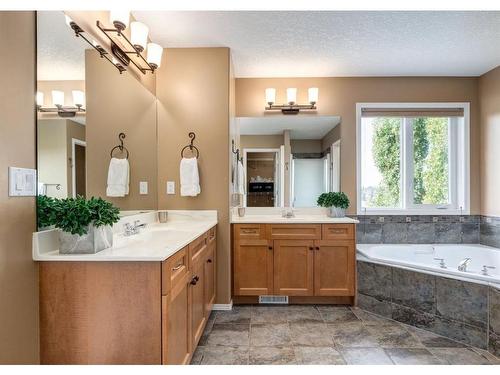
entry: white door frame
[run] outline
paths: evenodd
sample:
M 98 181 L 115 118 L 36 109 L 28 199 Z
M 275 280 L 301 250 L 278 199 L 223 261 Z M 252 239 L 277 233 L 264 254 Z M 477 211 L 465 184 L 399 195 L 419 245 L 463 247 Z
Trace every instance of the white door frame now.
M 331 173 L 330 190 L 334 192 L 334 172 L 333 170 L 334 162 L 336 162 L 338 167 L 338 173 L 336 174 L 338 177 L 338 191 L 341 191 L 341 141 L 340 139 L 338 140 L 332 144 L 331 149 Z
M 280 158 L 280 149 L 278 148 L 244 148 L 243 151 L 243 163 L 245 174 L 245 186 L 248 186 L 248 182 L 247 161 L 247 153 L 270 153 L 268 152 L 276 153 L 276 158 Z M 246 207 L 247 205 L 247 199 L 248 189 L 245 189 L 245 193 L 243 197 L 243 206 Z M 276 184 L 276 181 L 273 182 Z
M 72 157 L 71 161 L 72 185 L 72 197 L 76 199 L 76 181 L 75 162 L 75 146 L 78 145 L 82 146 L 86 148 L 86 142 L 78 139 L 72 138 Z

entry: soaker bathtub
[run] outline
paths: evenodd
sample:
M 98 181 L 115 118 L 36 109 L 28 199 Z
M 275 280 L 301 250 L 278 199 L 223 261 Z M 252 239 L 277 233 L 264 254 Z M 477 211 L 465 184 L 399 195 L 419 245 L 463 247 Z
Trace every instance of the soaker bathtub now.
M 467 244 L 357 244 L 358 260 L 365 260 L 388 265 L 398 266 L 412 270 L 431 274 L 451 277 L 478 283 L 500 285 L 500 249 L 482 245 Z M 466 271 L 458 271 L 458 264 L 466 258 L 471 258 Z M 440 261 L 434 258 L 443 258 L 446 268 L 440 267 Z M 496 268 L 487 268 L 488 275 L 482 274 L 483 266 L 494 267 Z

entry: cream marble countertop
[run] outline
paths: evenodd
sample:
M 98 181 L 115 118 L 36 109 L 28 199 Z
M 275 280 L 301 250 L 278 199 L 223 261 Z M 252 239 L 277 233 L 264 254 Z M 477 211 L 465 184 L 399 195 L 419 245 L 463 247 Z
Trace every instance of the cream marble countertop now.
M 317 208 L 298 208 L 293 210 L 295 217 L 289 218 L 282 217 L 283 208 L 265 208 L 247 207 L 245 210 L 245 216 L 239 217 L 237 213 L 237 209 L 232 209 L 231 214 L 231 223 L 236 224 L 252 223 L 273 224 L 289 224 L 298 223 L 303 224 L 307 223 L 314 224 L 319 224 L 323 223 L 328 224 L 344 223 L 355 224 L 359 222 L 358 220 L 348 217 L 338 218 L 327 217 L 327 209 Z
M 152 212 L 135 215 L 125 216 L 114 226 L 113 247 L 106 249 L 95 254 L 60 254 L 58 248 L 58 230 L 51 230 L 33 233 L 33 260 L 38 261 L 163 261 L 180 250 L 201 235 L 217 224 L 217 211 L 168 211 L 168 223 L 159 223 L 156 219 L 156 212 Z M 139 220 L 143 223 L 148 223 L 147 227 L 141 230 L 139 234 L 125 237 L 122 232 L 123 223 Z

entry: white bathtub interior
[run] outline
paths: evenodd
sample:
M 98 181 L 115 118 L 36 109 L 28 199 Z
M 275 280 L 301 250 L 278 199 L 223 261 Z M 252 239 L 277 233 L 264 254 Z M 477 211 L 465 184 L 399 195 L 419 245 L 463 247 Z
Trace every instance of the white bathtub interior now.
M 487 283 L 500 284 L 500 250 L 489 246 L 472 244 L 361 244 L 357 245 L 358 254 L 367 259 L 389 264 L 402 266 L 419 270 L 431 271 L 432 273 L 453 275 L 463 279 L 467 279 Z M 466 258 L 470 258 L 466 271 L 459 271 L 458 268 L 459 263 Z M 440 266 L 441 261 L 438 259 L 443 259 L 446 269 Z M 485 265 L 486 267 L 487 275 L 482 272 Z

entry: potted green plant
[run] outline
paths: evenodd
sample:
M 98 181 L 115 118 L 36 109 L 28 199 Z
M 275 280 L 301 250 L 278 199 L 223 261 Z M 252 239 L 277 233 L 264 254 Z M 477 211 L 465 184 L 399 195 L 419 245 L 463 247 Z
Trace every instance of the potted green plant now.
M 37 226 L 39 231 L 50 229 L 55 223 L 55 211 L 54 207 L 59 201 L 55 198 L 44 195 L 38 195 L 37 198 Z
M 346 209 L 349 207 L 350 202 L 346 194 L 342 192 L 329 192 L 327 193 L 323 193 L 318 197 L 317 202 L 318 206 L 324 207 L 328 208 L 328 216 L 333 217 L 344 217 Z
M 80 197 L 62 199 L 54 206 L 55 214 L 54 226 L 60 230 L 59 237 L 59 251 L 63 254 L 91 254 L 96 253 L 107 248 L 112 247 L 113 241 L 112 225 L 119 221 L 119 209 L 113 206 L 113 204 L 102 199 L 93 197 L 88 200 L 79 196 Z

